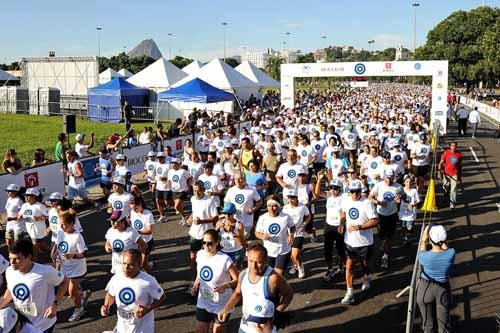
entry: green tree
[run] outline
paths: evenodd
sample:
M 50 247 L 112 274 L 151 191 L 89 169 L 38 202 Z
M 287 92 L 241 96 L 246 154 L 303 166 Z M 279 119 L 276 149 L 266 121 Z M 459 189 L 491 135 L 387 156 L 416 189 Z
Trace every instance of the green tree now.
M 451 14 L 428 33 L 426 44 L 417 49 L 415 58 L 425 60 L 449 60 L 449 77 L 452 83 L 459 84 L 467 83 L 469 88 L 481 82 L 494 84 L 499 77 L 500 55 L 499 49 L 500 37 L 500 8 L 483 7 L 467 11 L 458 11 Z
M 297 59 L 296 62 L 299 63 L 313 63 L 315 62 L 314 58 L 314 54 L 311 52 L 308 53 L 303 55 L 300 55 L 302 54 L 297 55 Z
M 171 60 L 172 65 L 173 64 L 180 69 L 188 65 L 193 62 L 193 59 L 185 58 L 181 56 L 176 56 L 175 58 Z
M 280 80 L 281 72 L 281 65 L 283 62 L 283 58 L 275 56 L 274 56 L 270 58 L 269 57 L 265 70 L 270 76 L 276 80 Z

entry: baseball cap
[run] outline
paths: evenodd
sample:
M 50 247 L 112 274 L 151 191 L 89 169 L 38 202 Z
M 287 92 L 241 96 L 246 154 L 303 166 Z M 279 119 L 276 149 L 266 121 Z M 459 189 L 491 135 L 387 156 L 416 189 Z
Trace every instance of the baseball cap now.
M 75 136 L 75 140 L 78 141 L 82 140 L 84 137 L 84 135 L 82 134 L 78 134 Z
M 436 244 L 441 242 L 445 242 L 447 238 L 447 233 L 445 229 L 442 225 L 431 225 L 429 229 L 429 237 L 432 242 Z
M 13 308 L 9 307 L 1 310 L 0 311 L 0 329 L 1 327 L 3 332 L 9 332 L 13 329 L 16 324 L 18 320 L 18 314 Z
M 117 154 L 115 158 L 115 160 L 125 160 L 125 156 L 122 154 Z
M 147 156 L 150 157 L 155 157 L 156 155 L 157 154 L 153 151 L 150 151 Z
M 288 197 L 292 196 L 297 197 L 298 195 L 297 190 L 295 188 L 291 189 L 289 188 L 285 188 L 283 191 L 284 196 Z
M 359 181 L 354 181 L 350 183 L 348 188 L 350 192 L 351 191 L 362 191 L 363 186 L 361 182 Z
M 232 145 L 239 145 L 239 143 L 238 139 L 232 139 L 231 142 Z
M 393 178 L 394 176 L 394 171 L 391 169 L 388 169 L 384 170 L 383 174 L 384 178 Z
M 172 158 L 170 162 L 173 163 L 181 164 L 180 163 L 180 159 L 178 158 Z
M 340 150 L 338 146 L 333 146 L 331 150 L 333 151 L 331 152 L 339 152 Z
M 51 201 L 55 201 L 62 200 L 64 196 L 62 196 L 64 195 L 58 192 L 54 192 L 50 194 L 49 199 Z
M 166 158 L 167 156 L 165 152 L 159 152 L 155 155 L 159 158 Z
M 21 189 L 19 185 L 15 184 L 10 184 L 6 187 L 5 191 L 10 192 L 19 192 L 20 190 Z
M 222 212 L 222 213 L 227 214 L 234 214 L 236 211 L 236 207 L 233 203 L 227 202 L 225 202 Z
M 112 183 L 114 184 L 118 184 L 124 186 L 125 186 L 126 182 L 125 181 L 122 177 L 115 177 L 112 179 Z
M 39 196 L 40 195 L 40 191 L 38 189 L 34 188 L 29 188 L 28 190 L 27 188 L 25 195 Z
M 342 188 L 343 184 L 342 183 L 339 179 L 333 179 L 330 183 L 330 187 L 337 187 Z
M 115 222 L 121 221 L 125 219 L 126 217 L 125 213 L 121 210 L 114 210 L 110 217 L 109 216 L 108 221 Z

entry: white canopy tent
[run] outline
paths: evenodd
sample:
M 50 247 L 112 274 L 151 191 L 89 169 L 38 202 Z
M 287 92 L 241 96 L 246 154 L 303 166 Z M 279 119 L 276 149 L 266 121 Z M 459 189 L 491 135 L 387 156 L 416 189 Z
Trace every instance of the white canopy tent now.
M 103 84 L 108 82 L 115 78 L 116 77 L 120 77 L 121 75 L 117 72 L 111 68 L 106 69 L 106 70 L 99 74 L 99 84 Z
M 128 79 L 127 81 L 137 86 L 147 88 L 156 92 L 162 91 L 171 87 L 177 82 L 188 75 L 185 73 L 170 62 L 163 58 L 160 59 Z
M 260 97 L 259 92 L 259 86 L 254 82 L 247 78 L 217 57 L 201 68 L 197 75 L 190 75 L 177 83 L 173 86 L 175 87 L 179 86 L 197 77 L 217 88 L 230 92 L 234 92 L 235 95 L 241 99 L 246 100 L 252 95 L 258 98 Z
M 254 82 L 262 88 L 267 87 L 280 87 L 280 83 L 271 77 L 263 71 L 255 66 L 255 65 L 248 61 L 244 61 L 234 69 L 249 79 Z
M 193 62 L 189 64 L 182 68 L 182 71 L 189 75 L 196 75 L 200 70 L 203 66 L 203 65 L 204 64 L 197 60 L 194 60 Z
M 135 75 L 126 69 L 124 68 L 118 71 L 118 73 L 123 77 L 127 79 L 133 76 L 133 75 Z

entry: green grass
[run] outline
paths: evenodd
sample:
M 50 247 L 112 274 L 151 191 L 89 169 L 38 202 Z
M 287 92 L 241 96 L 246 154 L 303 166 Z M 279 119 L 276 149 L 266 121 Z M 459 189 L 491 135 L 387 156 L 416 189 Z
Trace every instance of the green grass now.
M 0 141 L 0 156 L 2 159 L 7 149 L 14 148 L 17 152 L 19 157 L 24 165 L 31 163 L 33 158 L 35 149 L 40 148 L 46 150 L 46 158 L 54 160 L 54 151 L 58 134 L 63 131 L 63 123 L 62 116 L 47 116 L 25 115 L 0 114 L 0 134 L 2 138 Z M 114 132 L 122 134 L 126 132 L 124 123 L 117 124 L 109 123 L 97 123 L 77 118 L 76 122 L 77 126 L 77 133 L 81 133 L 86 135 L 85 142 L 87 143 L 90 139 L 90 132 L 95 132 L 96 144 L 90 151 L 96 152 L 99 146 L 105 143 L 106 137 Z M 137 133 L 141 132 L 144 126 L 148 126 L 157 127 L 152 123 L 142 122 L 132 124 Z M 70 134 L 70 141 L 73 146 L 75 134 Z M 168 129 L 168 124 L 164 122 L 164 128 Z

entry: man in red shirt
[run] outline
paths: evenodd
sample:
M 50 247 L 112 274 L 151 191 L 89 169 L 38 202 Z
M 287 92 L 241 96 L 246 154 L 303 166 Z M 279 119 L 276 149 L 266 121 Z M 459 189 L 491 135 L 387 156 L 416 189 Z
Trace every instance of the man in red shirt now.
M 454 209 L 456 202 L 456 195 L 457 183 L 463 181 L 461 180 L 462 168 L 462 154 L 457 151 L 457 142 L 450 142 L 450 148 L 444 152 L 442 156 L 438 168 L 438 177 L 443 177 L 443 188 L 448 192 L 450 200 L 450 209 Z

